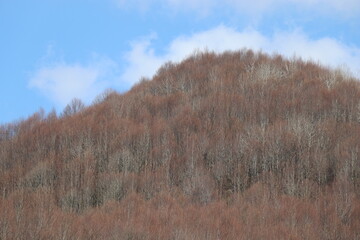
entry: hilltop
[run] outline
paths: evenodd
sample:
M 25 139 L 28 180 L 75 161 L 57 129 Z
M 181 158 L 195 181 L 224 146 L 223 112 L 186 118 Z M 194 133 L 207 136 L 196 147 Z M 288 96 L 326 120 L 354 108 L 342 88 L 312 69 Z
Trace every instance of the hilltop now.
M 360 239 L 360 81 L 340 71 L 326 68 L 315 63 L 245 50 L 217 54 L 208 52 L 196 53 L 179 63 L 165 63 L 152 79 L 144 79 L 123 95 L 110 90 L 99 96 L 91 106 L 85 108 L 79 101 L 73 100 L 61 115 L 38 112 L 27 119 L 1 126 L 0 135 L 0 239 L 221 239 Z

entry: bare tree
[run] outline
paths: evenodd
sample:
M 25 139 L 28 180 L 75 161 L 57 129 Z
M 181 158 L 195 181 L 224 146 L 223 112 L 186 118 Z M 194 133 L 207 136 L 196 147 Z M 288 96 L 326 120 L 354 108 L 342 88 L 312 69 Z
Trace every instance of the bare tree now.
M 80 99 L 76 98 L 75 98 L 65 107 L 61 116 L 63 117 L 67 117 L 75 114 L 84 110 L 85 106 L 85 105 Z

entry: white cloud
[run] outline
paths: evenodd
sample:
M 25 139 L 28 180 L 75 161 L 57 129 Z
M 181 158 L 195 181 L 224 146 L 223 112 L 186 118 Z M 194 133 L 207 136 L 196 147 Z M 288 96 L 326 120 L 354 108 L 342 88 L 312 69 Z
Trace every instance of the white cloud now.
M 134 84 L 135 82 L 139 81 L 141 77 L 152 76 L 155 71 L 164 63 L 166 57 L 155 56 L 154 49 L 151 48 L 151 40 L 157 37 L 155 35 L 151 35 L 151 36 L 144 40 L 135 42 L 132 45 L 132 50 L 125 55 L 125 60 L 127 63 L 127 67 L 121 76 L 120 81 L 124 83 Z
M 94 99 L 94 97 L 110 86 L 113 79 L 113 73 L 116 68 L 116 64 L 110 60 L 106 59 L 98 59 L 88 65 L 74 64 L 70 64 L 62 62 L 58 62 L 47 66 L 40 67 L 32 76 L 29 82 L 29 87 L 38 89 L 43 94 L 50 99 L 59 107 L 63 107 L 67 104 L 74 98 L 79 98 L 88 103 Z
M 298 56 L 306 60 L 313 60 L 332 67 L 336 67 L 346 65 L 358 78 L 360 74 L 360 49 L 342 43 L 335 39 L 329 38 L 312 39 L 300 30 L 288 32 L 278 32 L 270 36 L 265 35 L 258 31 L 251 29 L 245 29 L 241 31 L 222 25 L 209 30 L 195 33 L 191 35 L 185 35 L 175 38 L 158 53 L 152 45 L 152 41 L 156 41 L 156 35 L 152 34 L 144 39 L 132 43 L 130 51 L 124 57 L 125 61 L 124 70 L 120 73 L 120 64 L 105 58 L 94 58 L 87 64 L 69 63 L 59 60 L 52 64 L 44 64 L 51 61 L 45 57 L 42 61 L 42 65 L 33 73 L 29 83 L 30 87 L 38 90 L 53 101 L 57 107 L 63 107 L 76 97 L 82 99 L 85 103 L 89 103 L 101 92 L 110 87 L 119 87 L 123 89 L 137 82 L 143 77 L 152 77 L 163 63 L 168 61 L 179 62 L 193 53 L 197 50 L 207 50 L 219 53 L 229 50 L 237 50 L 245 48 L 271 53 L 278 53 L 288 57 Z
M 202 50 L 206 49 L 211 50 L 218 52 L 222 52 L 228 50 L 237 50 L 242 47 L 257 49 L 266 43 L 266 38 L 256 31 L 249 29 L 239 32 L 231 28 L 222 25 L 210 30 L 197 33 L 191 36 L 182 36 L 177 38 L 173 40 L 169 47 L 168 52 L 166 57 L 173 61 L 179 61 L 190 54 L 197 49 Z
M 262 35 L 255 31 L 251 30 L 247 30 L 243 32 L 237 32 L 233 29 L 222 26 L 206 31 L 195 34 L 191 36 L 181 36 L 173 40 L 167 48 L 163 55 L 156 55 L 155 50 L 151 46 L 151 41 L 155 39 L 153 35 L 148 39 L 136 42 L 132 44 L 132 49 L 126 56 L 128 67 L 121 77 L 122 82 L 136 83 L 142 77 L 152 77 L 160 66 L 167 61 L 174 61 L 179 62 L 191 54 L 196 50 L 203 50 L 207 49 L 219 52 L 230 50 L 237 50 L 241 47 L 255 48 L 258 49 L 258 46 L 264 45 L 266 40 Z
M 240 31 L 221 25 L 215 28 L 188 36 L 181 36 L 173 40 L 165 49 L 164 54 L 157 54 L 151 46 L 152 39 L 135 43 L 132 46 L 132 50 L 127 54 L 128 68 L 122 76 L 122 81 L 127 81 L 133 83 L 137 82 L 142 76 L 147 77 L 152 77 L 160 66 L 167 61 L 173 61 L 178 62 L 191 54 L 196 50 L 206 50 L 214 51 L 219 53 L 228 50 L 238 50 L 244 48 L 249 48 L 255 50 L 261 50 L 268 53 L 278 53 L 290 57 L 295 55 L 306 60 L 318 61 L 323 64 L 332 67 L 337 67 L 347 65 L 352 72 L 358 76 L 360 73 L 360 49 L 348 46 L 334 39 L 330 38 L 310 39 L 307 35 L 300 31 L 284 32 L 279 32 L 269 37 L 264 35 L 257 31 L 250 29 Z
M 275 34 L 268 42 L 274 46 L 267 49 L 271 51 L 276 51 L 287 56 L 291 56 L 292 53 L 302 57 L 303 59 L 317 61 L 325 65 L 332 67 L 337 67 L 345 65 L 356 75 L 359 76 L 360 72 L 360 48 L 352 47 L 342 43 L 335 39 L 326 37 L 318 39 L 311 39 L 303 33 L 299 31 L 296 31 L 287 33 L 285 32 Z

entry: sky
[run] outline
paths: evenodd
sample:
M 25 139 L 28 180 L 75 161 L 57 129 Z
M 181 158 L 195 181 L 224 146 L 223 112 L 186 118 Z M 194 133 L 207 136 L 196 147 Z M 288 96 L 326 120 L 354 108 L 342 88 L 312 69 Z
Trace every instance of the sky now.
M 209 50 L 219 53 L 229 50 L 251 49 L 271 54 L 278 53 L 290 58 L 295 56 L 307 60 L 311 60 L 333 68 L 339 68 L 360 79 L 360 0 L 177 0 L 0 0 L 0 125 L 26 118 L 41 109 L 48 113 L 54 110 L 59 114 L 73 98 L 81 99 L 86 105 L 90 105 L 96 97 L 107 89 L 113 89 L 119 92 L 125 92 L 143 77 L 151 78 L 162 64 L 169 61 L 178 62 L 197 51 Z

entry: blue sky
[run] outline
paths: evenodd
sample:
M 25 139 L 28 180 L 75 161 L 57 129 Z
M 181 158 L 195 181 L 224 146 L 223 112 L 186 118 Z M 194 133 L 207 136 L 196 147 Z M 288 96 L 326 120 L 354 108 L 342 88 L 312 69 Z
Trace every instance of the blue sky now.
M 75 97 L 83 100 L 86 104 L 90 104 L 97 95 L 109 88 L 122 92 L 127 90 L 142 77 L 151 77 L 165 61 L 180 61 L 195 51 L 206 49 L 218 52 L 248 48 L 270 53 L 280 53 L 290 57 L 295 56 L 313 60 L 334 68 L 339 67 L 348 71 L 359 78 L 360 74 L 360 0 L 222 0 L 29 0 L 0 0 L 0 124 L 27 117 L 41 108 L 48 112 L 55 108 L 58 113 Z

